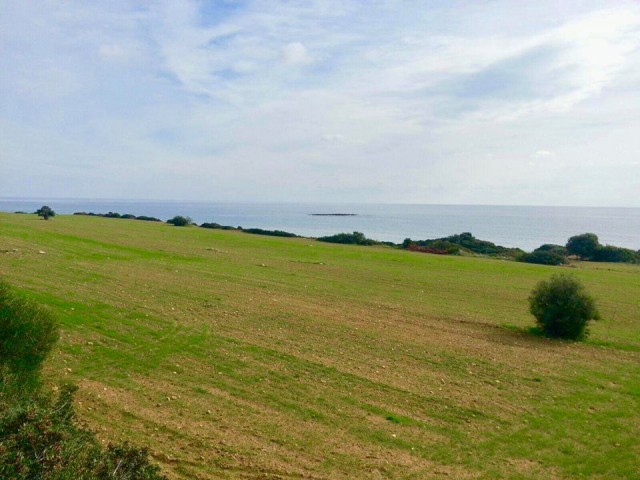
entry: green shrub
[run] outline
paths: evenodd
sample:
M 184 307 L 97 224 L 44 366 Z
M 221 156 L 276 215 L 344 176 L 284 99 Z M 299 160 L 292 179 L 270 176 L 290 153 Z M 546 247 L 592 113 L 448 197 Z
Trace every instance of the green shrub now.
M 92 478 L 90 466 L 99 452 L 99 446 L 92 435 L 88 432 L 77 429 L 73 422 L 74 414 L 71 399 L 75 388 L 66 386 L 62 390 L 56 402 L 42 394 L 32 398 L 11 398 L 12 403 L 5 403 L 6 395 L 0 404 L 0 477 L 19 480 L 36 479 L 65 479 L 78 478 L 87 479 Z
M 586 327 L 589 321 L 598 319 L 599 315 L 593 297 L 589 295 L 579 281 L 571 275 L 562 274 L 552 276 L 549 280 L 541 281 L 534 289 L 529 297 L 530 311 L 536 319 L 538 325 L 544 334 L 551 337 L 570 339 L 580 339 L 587 335 Z
M 588 260 L 592 259 L 596 251 L 600 246 L 597 235 L 590 233 L 579 234 L 568 239 L 566 246 L 568 254 L 575 255 L 584 260 Z
M 31 301 L 15 295 L 5 283 L 0 282 L 0 372 L 4 378 L 8 374 L 26 378 L 38 372 L 44 360 L 57 340 L 59 333 L 58 326 L 52 314 L 40 306 Z
M 135 448 L 126 443 L 122 445 L 110 445 L 103 450 L 92 432 L 78 425 L 74 409 L 73 395 L 77 387 L 65 384 L 56 400 L 41 394 L 16 399 L 5 395 L 0 398 L 0 478 L 20 480 L 48 479 L 53 480 L 114 480 L 166 480 L 159 473 L 158 467 L 150 463 L 147 450 Z
M 189 217 L 180 216 L 176 216 L 171 219 L 167 220 L 166 224 L 167 223 L 172 224 L 175 226 L 187 226 L 192 224 L 193 222 L 191 218 Z
M 552 244 L 544 244 L 534 250 L 534 252 L 551 252 L 565 257 L 569 254 L 566 247 L 564 246 Z
M 445 240 L 436 240 L 429 246 L 438 250 L 444 251 L 448 254 L 458 254 L 460 251 L 460 246 Z
M 354 232 L 352 233 L 341 233 L 330 236 L 326 236 L 318 238 L 317 240 L 323 242 L 345 244 L 370 245 L 374 245 L 378 243 L 374 240 L 366 238 L 364 234 L 360 232 Z
M 137 215 L 136 220 L 147 221 L 160 222 L 163 220 L 157 219 L 159 218 L 148 216 L 144 216 L 144 215 L 142 216 L 138 216 Z
M 607 245 L 608 246 L 602 246 L 596 249 L 592 256 L 593 261 L 600 262 L 631 263 L 640 263 L 640 255 L 634 251 L 629 249 Z
M 97 480 L 110 480 L 116 478 L 122 480 L 166 480 L 166 478 L 159 473 L 159 468 L 155 465 L 150 463 L 148 449 L 144 448 L 138 448 L 126 442 L 118 445 L 110 444 L 100 457 L 95 472 Z
M 226 226 L 213 222 L 214 223 L 209 223 L 205 222 L 200 225 L 201 228 L 215 229 L 226 230 L 242 230 L 241 226 L 237 228 L 232 226 Z
M 246 233 L 261 235 L 273 236 L 284 237 L 288 237 L 292 238 L 295 237 L 299 237 L 296 234 L 284 231 L 278 230 L 266 230 L 258 228 L 250 228 L 242 230 Z
M 530 253 L 526 253 L 518 257 L 517 260 L 523 262 L 536 264 L 549 265 L 555 266 L 564 264 L 568 263 L 568 259 L 563 255 L 551 250 L 540 250 L 538 249 Z

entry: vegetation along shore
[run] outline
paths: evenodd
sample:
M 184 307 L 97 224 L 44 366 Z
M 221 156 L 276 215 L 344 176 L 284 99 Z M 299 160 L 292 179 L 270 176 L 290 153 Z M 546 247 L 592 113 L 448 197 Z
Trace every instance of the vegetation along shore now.
M 601 245 L 596 234 L 587 233 L 574 236 L 569 239 L 566 246 L 545 244 L 528 253 L 518 248 L 502 247 L 491 242 L 478 239 L 468 232 L 435 239 L 419 240 L 406 239 L 400 244 L 369 239 L 361 231 L 351 233 L 343 233 L 317 238 L 318 241 L 333 243 L 365 245 L 384 245 L 419 252 L 443 255 L 482 255 L 546 265 L 565 265 L 572 259 L 601 262 L 628 263 L 640 263 L 640 251 L 608 245 Z M 257 228 L 248 228 L 228 226 L 206 222 L 199 226 L 203 228 L 241 231 L 254 234 L 287 237 L 300 237 L 294 233 L 277 230 L 268 230 Z M 110 212 L 103 214 L 95 213 L 77 212 L 73 214 L 161 222 L 162 220 L 152 217 Z M 176 216 L 166 221 L 176 226 L 186 226 L 195 225 L 189 217 Z M 332 215 L 347 216 L 356 214 L 310 214 L 314 215 Z

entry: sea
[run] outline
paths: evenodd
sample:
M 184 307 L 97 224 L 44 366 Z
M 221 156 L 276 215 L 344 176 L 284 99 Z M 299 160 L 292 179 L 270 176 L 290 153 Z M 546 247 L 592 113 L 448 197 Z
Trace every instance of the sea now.
M 373 239 L 401 243 L 406 237 L 415 240 L 437 238 L 470 231 L 475 237 L 509 247 L 517 247 L 530 251 L 545 243 L 565 244 L 570 236 L 588 232 L 597 234 L 601 243 L 640 250 L 640 208 L 594 207 L 460 205 L 394 204 L 232 203 L 131 200 L 79 199 L 30 199 L 0 198 L 0 211 L 9 212 L 21 211 L 33 212 L 42 205 L 49 205 L 59 214 L 70 214 L 81 211 L 99 213 L 116 212 L 151 216 L 166 220 L 176 215 L 190 216 L 197 223 L 214 222 L 224 225 L 283 230 L 305 236 L 316 237 L 338 233 L 358 231 Z

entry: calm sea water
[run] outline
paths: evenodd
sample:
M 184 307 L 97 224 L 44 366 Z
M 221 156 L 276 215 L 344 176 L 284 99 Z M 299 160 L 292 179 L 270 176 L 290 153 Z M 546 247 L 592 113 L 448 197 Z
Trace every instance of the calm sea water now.
M 377 240 L 400 242 L 408 237 L 414 239 L 436 238 L 463 232 L 471 232 L 478 238 L 506 246 L 531 250 L 544 243 L 565 244 L 569 236 L 591 231 L 599 236 L 601 243 L 640 249 L 640 208 L 547 207 L 523 206 L 412 205 L 366 204 L 284 204 L 206 203 L 185 202 L 66 199 L 51 200 L 43 199 L 0 199 L 0 211 L 34 211 L 44 204 L 51 206 L 57 213 L 66 214 L 82 211 L 101 213 L 113 212 L 153 216 L 166 220 L 176 215 L 190 216 L 195 222 L 215 222 L 225 225 L 283 230 L 314 237 L 342 232 L 360 231 Z M 353 213 L 357 216 L 312 216 L 311 213 Z

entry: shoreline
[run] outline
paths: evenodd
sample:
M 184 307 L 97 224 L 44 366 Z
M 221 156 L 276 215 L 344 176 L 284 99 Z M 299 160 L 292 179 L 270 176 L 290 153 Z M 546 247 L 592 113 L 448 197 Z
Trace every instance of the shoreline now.
M 187 216 L 176 216 L 166 221 L 155 217 L 109 212 L 105 214 L 81 211 L 72 213 L 76 216 L 93 216 L 107 218 L 124 219 L 172 224 L 179 227 L 194 226 L 200 228 L 241 231 L 245 233 L 268 236 L 295 238 L 307 238 L 322 242 L 366 246 L 378 245 L 421 253 L 444 255 L 475 255 L 538 264 L 558 266 L 568 264 L 571 259 L 571 251 L 567 251 L 569 246 L 546 243 L 529 252 L 519 248 L 506 247 L 474 237 L 472 233 L 466 232 L 445 237 L 421 240 L 413 240 L 407 237 L 402 243 L 382 241 L 366 237 L 363 233 L 356 231 L 352 233 L 338 233 L 322 237 L 306 236 L 282 230 L 272 230 L 253 227 L 249 228 L 237 227 L 211 222 L 205 222 L 199 225 Z M 598 245 L 597 254 L 592 257 L 583 257 L 582 260 L 636 264 L 640 264 L 640 251 L 609 245 Z M 322 216 L 346 216 L 351 214 L 318 214 Z M 22 210 L 13 214 L 30 214 Z M 570 243 L 575 236 L 568 239 Z
M 640 209 L 610 209 L 544 208 L 515 206 L 511 207 L 414 205 L 361 205 L 349 204 L 332 206 L 308 204 L 304 205 L 282 204 L 267 205 L 261 204 L 186 203 L 164 202 L 160 203 L 88 202 L 78 200 L 66 202 L 44 202 L 62 214 L 71 214 L 81 210 L 99 212 L 129 212 L 136 215 L 150 215 L 165 219 L 177 214 L 188 214 L 198 223 L 215 221 L 227 225 L 255 226 L 264 229 L 279 229 L 313 237 L 332 234 L 339 231 L 359 231 L 367 233 L 370 237 L 399 244 L 406 238 L 439 238 L 461 232 L 472 232 L 479 237 L 507 247 L 532 251 L 544 243 L 564 244 L 571 233 L 578 232 L 593 232 L 599 236 L 603 244 L 618 245 L 635 250 L 640 249 L 636 232 L 640 231 Z M 42 206 L 42 202 L 21 200 L 14 202 L 0 200 L 0 210 L 11 212 L 16 210 L 33 211 Z M 357 214 L 348 216 L 314 215 L 310 214 Z

